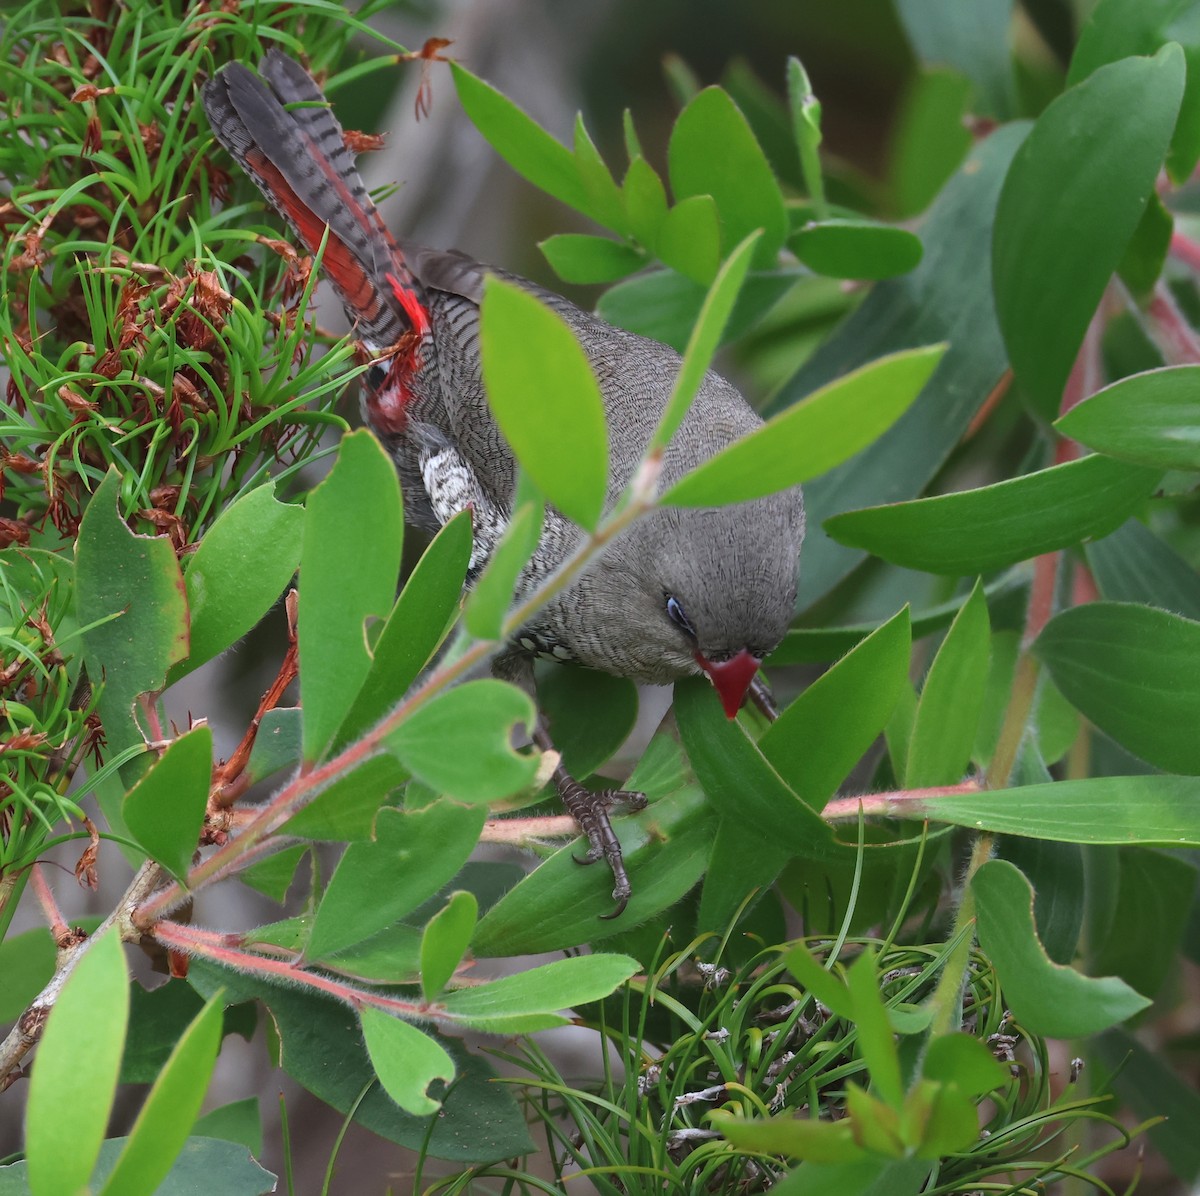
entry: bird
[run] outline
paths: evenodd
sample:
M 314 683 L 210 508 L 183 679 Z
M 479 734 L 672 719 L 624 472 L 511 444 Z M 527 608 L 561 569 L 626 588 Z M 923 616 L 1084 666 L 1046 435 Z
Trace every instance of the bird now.
M 481 369 L 480 318 L 485 279 L 491 274 L 527 290 L 561 317 L 581 344 L 602 394 L 611 451 L 605 510 L 611 510 L 632 480 L 674 387 L 682 358 L 669 346 L 613 326 L 550 290 L 453 249 L 434 249 L 392 235 L 368 194 L 338 119 L 317 83 L 299 61 L 271 48 L 255 72 L 239 62 L 228 62 L 205 83 L 201 99 L 213 133 L 312 254 L 324 245 L 321 267 L 343 302 L 356 339 L 371 361 L 362 395 L 363 415 L 398 467 L 407 521 L 431 532 L 470 507 L 474 539 L 466 584 L 478 578 L 513 514 L 518 464 L 488 405 Z M 493 673 L 535 694 L 534 664 L 538 657 L 595 669 L 643 683 L 666 684 L 687 676 L 707 675 L 731 720 L 742 705 L 763 660 L 781 641 L 793 616 L 805 518 L 802 490 L 795 486 L 762 498 L 709 508 L 656 506 L 613 539 L 574 580 L 518 628 L 493 659 Z M 659 486 L 667 487 L 763 423 L 733 384 L 709 369 L 684 420 L 663 451 Z M 552 782 L 590 844 L 582 863 L 605 859 L 614 877 L 612 918 L 623 913 L 632 889 L 609 811 L 645 805 L 644 796 L 618 789 L 589 791 L 558 762 Z M 540 541 L 516 583 L 517 601 L 531 594 L 579 546 L 583 531 L 548 505 Z M 552 728 L 539 713 L 532 738 L 543 751 L 553 749 Z

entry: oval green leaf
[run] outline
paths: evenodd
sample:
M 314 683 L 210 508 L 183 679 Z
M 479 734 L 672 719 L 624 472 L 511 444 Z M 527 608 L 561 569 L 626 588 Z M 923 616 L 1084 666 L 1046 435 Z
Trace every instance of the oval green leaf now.
M 773 417 L 761 428 L 728 447 L 681 479 L 661 498 L 665 505 L 694 506 L 718 505 L 759 498 L 823 474 L 856 454 L 887 430 L 915 400 L 945 354 L 944 344 L 892 354 L 835 381 Z
M 923 254 L 923 247 L 919 237 L 908 230 L 870 221 L 839 218 L 810 223 L 789 238 L 788 244 L 799 260 L 817 273 L 841 279 L 879 280 L 907 273 L 917 267 Z
M 222 1039 L 224 1004 L 220 994 L 215 994 L 197 1015 L 176 1044 L 148 1095 L 122 1151 L 101 1192 L 101 1196 L 150 1196 L 159 1190 L 188 1138 L 206 1094 Z
M 591 214 L 586 189 L 577 169 L 572 152 L 543 129 L 507 97 L 474 75 L 459 63 L 451 60 L 450 67 L 460 102 L 464 110 L 479 131 L 512 168 L 537 187 L 579 211 Z
M 1058 419 L 1054 426 L 1065 435 L 1110 456 L 1162 469 L 1200 470 L 1200 365 L 1187 365 L 1147 371 L 1124 378 L 1094 394 Z
M 583 285 L 616 281 L 625 277 L 643 267 L 647 260 L 643 252 L 626 243 L 587 234 L 557 234 L 540 242 L 539 247 L 553 269 L 566 282 Z
M 501 429 L 521 465 L 548 500 L 568 518 L 590 530 L 595 528 L 604 505 L 608 478 L 608 439 L 600 388 L 582 347 L 562 317 L 524 288 L 491 275 L 485 281 L 481 326 L 483 376 L 491 408 Z
M 403 1110 L 415 1116 L 429 1116 L 441 1109 L 441 1104 L 427 1095 L 428 1086 L 438 1079 L 450 1084 L 455 1074 L 454 1062 L 447 1053 L 429 1034 L 398 1018 L 370 1006 L 365 1006 L 359 1011 L 363 1036 L 371 1063 L 384 1090 Z
M 117 1087 L 129 1012 L 128 982 L 123 951 L 117 932 L 110 930 L 99 935 L 82 954 L 52 1008 L 34 1062 L 26 1110 L 25 1152 L 32 1194 L 40 1196 L 80 1192 L 86 1188 L 101 1148 Z
M 461 890 L 452 894 L 447 904 L 429 921 L 423 933 L 420 949 L 420 971 L 422 992 L 426 1001 L 433 1001 L 443 990 L 461 961 L 470 941 L 478 917 L 478 902 L 472 892 Z
M 992 265 L 997 314 L 1013 368 L 1039 411 L 1050 419 L 1057 413 L 1065 383 L 1090 319 L 1139 222 L 1170 143 L 1183 92 L 1186 65 L 1178 45 L 1168 45 L 1153 58 L 1128 58 L 1103 66 L 1053 101 L 1044 111 L 1014 159 L 1000 197 L 993 238 Z M 1054 263 L 1052 271 L 1038 268 L 1042 263 Z
M 926 677 L 919 700 L 913 730 L 906 757 L 904 787 L 919 788 L 954 784 L 962 780 L 970 761 L 983 706 L 990 661 L 990 627 L 987 607 L 981 584 L 977 583 L 943 640 Z
M 436 893 L 457 874 L 474 849 L 485 818 L 485 811 L 448 801 L 438 801 L 428 806 L 413 810 L 381 809 L 376 820 L 376 838 L 373 842 L 351 844 L 342 856 L 318 907 L 308 945 L 309 957 L 321 959 L 353 946 L 404 917 Z
M 966 795 L 897 801 L 889 813 L 896 817 L 928 820 L 1010 835 L 1072 843 L 1123 845 L 1129 843 L 1165 846 L 1200 846 L 1200 784 L 1191 776 L 1139 775 L 1060 781 Z
M 1187 84 L 1166 164 L 1173 181 L 1182 184 L 1190 177 L 1200 157 L 1200 23 L 1196 19 L 1192 0 L 1099 0 L 1080 30 L 1068 73 L 1067 84 L 1073 86 L 1104 64 L 1117 61 L 1131 54 L 1153 54 L 1168 42 L 1174 41 L 1182 46 L 1187 64 Z
M 386 617 L 394 603 L 403 537 L 403 519 L 399 484 L 394 464 L 370 432 L 364 429 L 343 437 L 332 472 L 310 493 L 306 504 L 300 574 L 298 631 L 304 760 L 313 762 L 325 752 L 370 671 L 371 657 L 367 646 L 365 622 L 370 617 Z
M 223 511 L 187 562 L 184 575 L 190 619 L 189 657 L 171 670 L 170 683 L 224 652 L 255 626 L 277 600 L 299 565 L 304 516 L 302 507 L 277 502 L 273 485 L 264 486 L 244 495 Z
M 1162 472 L 1094 455 L 978 489 L 840 514 L 826 521 L 826 531 L 841 543 L 861 548 L 894 564 L 939 574 L 967 576 L 984 573 L 1109 533 L 1157 486 Z
M 1063 611 L 1049 622 L 1033 647 L 1066 698 L 1102 730 L 1134 754 L 1167 771 L 1200 775 L 1200 668 L 1200 623 L 1156 608 L 1130 603 L 1095 602 Z
M 908 612 L 907 608 L 873 631 L 794 700 L 760 738 L 758 747 L 774 769 L 811 808 L 819 811 L 885 727 L 907 680 L 911 645 Z M 853 718 L 845 717 L 848 710 L 856 712 Z
M 678 117 L 669 142 L 668 159 L 671 185 L 677 199 L 710 194 L 716 203 L 722 229 L 722 248 L 727 253 L 756 229 L 764 231 L 755 253 L 755 264 L 761 268 L 772 267 L 788 229 L 782 193 L 767 160 L 743 114 L 724 90 L 712 85 L 697 94 Z
M 459 602 L 472 548 L 472 524 L 470 511 L 462 511 L 441 528 L 414 567 L 374 646 L 369 671 L 335 739 L 335 748 L 347 744 L 380 721 L 398 702 L 430 659 L 450 625 Z
M 527 693 L 493 678 L 464 683 L 436 696 L 421 705 L 387 736 L 386 745 L 414 775 L 437 791 L 465 801 L 484 802 L 516 794 L 531 784 L 539 764 L 536 756 L 519 754 L 510 746 L 514 726 L 532 728 L 537 712 Z
M 977 871 L 970 884 L 975 898 L 979 944 L 995 967 L 1002 985 L 1005 999 L 1021 1026 L 1029 1032 L 1054 1038 L 1072 1038 L 1093 1034 L 1126 1020 L 1152 1003 L 1116 977 L 1088 978 L 1069 967 L 1053 963 L 1044 952 L 1033 921 L 1033 889 L 1015 866 L 1003 860 L 990 860 Z
M 654 243 L 655 253 L 663 263 L 687 278 L 706 287 L 712 282 L 721 260 L 721 245 L 720 224 L 716 206 L 711 196 L 704 194 L 681 199 L 666 213 L 657 230 Z
M 764 839 L 805 857 L 818 853 L 833 839 L 829 828 L 817 811 L 787 785 L 737 720 L 727 720 L 707 680 L 689 679 L 675 683 L 675 711 L 683 746 L 707 797 L 722 815 L 740 820 Z
M 516 1025 L 531 1015 L 550 1015 L 559 1010 L 593 1002 L 607 996 L 641 968 L 637 961 L 625 955 L 609 954 L 593 954 L 558 960 L 520 973 L 448 993 L 440 1004 L 443 1015 L 462 1025 L 498 1033 L 512 1033 Z M 556 1018 L 559 1025 L 567 1019 Z
M 200 725 L 172 741 L 158 761 L 126 796 L 122 809 L 123 818 L 130 831 L 151 858 L 164 866 L 178 879 L 185 877 L 197 847 L 206 809 L 212 775 L 212 734 L 208 725 Z

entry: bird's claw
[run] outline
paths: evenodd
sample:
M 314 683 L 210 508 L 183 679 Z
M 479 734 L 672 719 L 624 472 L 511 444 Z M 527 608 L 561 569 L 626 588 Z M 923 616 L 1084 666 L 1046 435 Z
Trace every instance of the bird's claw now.
M 613 898 L 617 904 L 612 912 L 601 917 L 606 920 L 616 919 L 625 910 L 631 894 L 631 886 L 625 867 L 620 843 L 611 825 L 610 812 L 616 805 L 635 811 L 645 808 L 647 801 L 642 793 L 620 790 L 591 791 L 572 778 L 562 778 L 558 786 L 564 805 L 588 840 L 589 848 L 584 857 L 572 856 L 579 864 L 591 864 L 603 858 L 607 861 L 614 878 Z

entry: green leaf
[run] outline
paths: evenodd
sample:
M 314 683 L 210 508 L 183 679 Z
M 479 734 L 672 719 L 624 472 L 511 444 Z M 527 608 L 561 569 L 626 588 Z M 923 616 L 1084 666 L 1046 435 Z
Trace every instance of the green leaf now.
M 786 66 L 787 96 L 792 135 L 805 187 L 811 199 L 814 210 L 822 220 L 827 214 L 822 171 L 818 150 L 823 138 L 821 126 L 822 106 L 814 93 L 812 85 L 804 66 L 798 58 L 789 55 Z
M 262 717 L 247 767 L 247 773 L 253 782 L 264 779 L 282 768 L 295 766 L 299 761 L 301 749 L 301 710 L 297 707 L 285 707 L 268 710 Z
M 1012 0 L 991 0 L 987 3 L 964 6 L 953 0 L 897 0 L 897 13 L 915 53 L 925 67 L 952 67 L 974 83 L 978 99 L 975 110 L 1000 119 L 1011 118 L 1016 100 L 1012 64 Z
M 1008 836 L 1000 844 L 999 855 L 1016 865 L 1031 882 L 1036 895 L 1034 913 L 1039 937 L 1049 957 L 1056 963 L 1070 963 L 1076 956 L 1084 921 L 1088 882 L 1085 876 L 1084 848 L 1077 844 Z
M 629 234 L 630 228 L 620 190 L 586 129 L 581 113 L 577 113 L 574 128 L 574 163 L 588 200 L 588 211 L 598 223 L 624 236 Z
M 1178 965 L 1179 953 L 1197 887 L 1197 865 L 1171 854 L 1146 848 L 1126 847 L 1118 853 L 1118 889 L 1111 929 L 1104 941 L 1093 940 L 1089 967 L 1108 975 L 1118 976 L 1143 995 L 1156 1000 L 1161 994 L 1164 986 Z M 1154 927 L 1153 934 L 1146 934 L 1146 927 Z
M 1147 371 L 1117 381 L 1071 409 L 1054 424 L 1064 434 L 1110 456 L 1161 469 L 1200 470 L 1200 365 L 1186 365 Z
M 592 954 L 559 960 L 526 971 L 446 994 L 440 1003 L 443 1014 L 458 1024 L 497 1033 L 519 1032 L 526 1019 L 555 1015 L 558 1010 L 586 1004 L 604 998 L 641 969 L 639 963 L 628 956 L 613 954 Z M 555 1016 L 553 1024 L 565 1024 L 567 1019 Z
M 889 183 L 893 209 L 900 217 L 908 217 L 923 211 L 936 196 L 970 150 L 974 141 L 964 119 L 971 84 L 954 70 L 925 69 L 911 81 L 903 97 L 893 131 Z
M 940 574 L 966 576 L 987 572 L 1112 531 L 1158 484 L 1161 472 L 1095 455 L 973 490 L 851 512 L 826 520 L 825 529 L 841 543 L 862 548 L 894 564 Z
M 44 926 L 20 934 L 12 935 L 0 942 L 0 976 L 5 977 L 0 989 L 0 1024 L 6 1024 L 19 1018 L 54 974 L 57 950 L 52 936 Z
M 187 983 L 166 983 L 149 990 L 136 983 L 130 986 L 130 1023 L 137 1027 L 137 1033 L 128 1037 L 125 1046 L 119 1080 L 120 1084 L 153 1084 L 186 1030 L 204 1006 L 204 1002 Z
M 642 268 L 647 262 L 646 255 L 635 247 L 623 242 L 587 234 L 558 234 L 539 242 L 539 247 L 555 272 L 566 282 L 583 285 L 616 281 Z
M 669 142 L 668 157 L 671 185 L 677 199 L 710 194 L 716 203 L 722 230 L 722 250 L 727 254 L 757 229 L 764 230 L 753 259 L 759 268 L 773 267 L 788 227 L 781 190 L 747 121 L 726 92 L 716 86 L 705 88 L 690 101 L 677 120 Z
M 907 681 L 910 652 L 908 613 L 906 607 L 850 651 L 791 703 L 761 737 L 758 747 L 771 766 L 811 809 L 819 811 L 883 730 Z M 846 718 L 847 710 L 854 710 L 854 718 Z
M 119 474 L 111 468 L 93 495 L 84 514 L 75 548 L 75 589 L 76 615 L 83 632 L 84 654 L 91 677 L 104 680 L 98 707 L 111 754 L 142 741 L 131 711 L 135 699 L 142 694 L 163 689 L 169 668 L 186 656 L 188 649 L 187 610 L 183 580 L 169 540 L 132 534 L 118 513 Z
M 1179 46 L 1169 45 L 1151 58 L 1127 58 L 1101 67 L 1053 101 L 1042 114 L 1012 163 L 997 210 L 992 259 L 997 313 L 1014 370 L 1040 413 L 1051 419 L 1058 411 L 1063 388 L 1089 322 L 1140 220 L 1166 153 L 1183 93 L 1185 65 Z M 1054 262 L 1053 271 L 1030 269 L 1031 263 Z
M 1200 740 L 1194 732 L 1200 718 L 1200 674 L 1194 664 L 1200 657 L 1200 622 L 1138 604 L 1098 602 L 1067 609 L 1050 621 L 1033 647 L 1068 700 L 1098 727 L 1136 755 L 1166 771 L 1200 775 Z
M 1124 256 L 1118 267 L 1119 276 L 1139 303 L 1147 301 L 1162 272 L 1174 230 L 1174 219 L 1157 192 L 1151 192 L 1146 207 L 1126 249 Z
M 1192 777 L 1143 775 L 1094 778 L 1030 785 L 972 795 L 905 801 L 897 812 L 908 818 L 931 820 L 1012 835 L 1030 836 L 1070 843 L 1113 844 L 1137 843 L 1166 846 L 1200 846 L 1200 792 Z
M 527 693 L 496 679 L 484 679 L 460 684 L 422 703 L 386 738 L 385 745 L 417 777 L 437 791 L 465 801 L 486 802 L 518 793 L 532 784 L 540 758 L 515 752 L 510 741 L 517 724 L 532 730 L 537 712 Z
M 256 861 L 239 872 L 239 878 L 242 883 L 278 903 L 283 903 L 294 880 L 298 866 L 309 850 L 308 844 L 300 843 L 283 849 Z
M 537 547 L 543 527 L 544 505 L 538 500 L 529 500 L 517 507 L 482 573 L 471 589 L 464 605 L 464 624 L 468 632 L 478 639 L 498 640 L 502 638 L 505 618 L 512 603 L 517 579 Z
M 701 386 L 746 276 L 757 235 L 753 233 L 734 249 L 722 266 L 708 291 L 690 336 L 673 391 L 646 452 L 664 448 L 679 429 L 696 394 Z
M 259 1156 L 263 1155 L 263 1129 L 258 1097 L 251 1097 L 223 1105 L 200 1117 L 195 1123 L 193 1135 L 197 1138 L 213 1138 L 243 1145 L 252 1155 Z
M 534 1148 L 511 1086 L 498 1083 L 492 1066 L 451 1039 L 440 1040 L 456 1065 L 456 1080 L 442 1099 L 442 1109 L 432 1117 L 415 1117 L 400 1110 L 379 1085 L 365 1047 L 359 1018 L 345 1005 L 321 994 L 262 983 L 194 958 L 188 981 L 203 992 L 225 986 L 228 998 L 237 1001 L 260 999 L 266 1003 L 280 1038 L 283 1067 L 294 1080 L 343 1115 L 354 1111 L 354 1121 L 388 1141 L 460 1164 L 492 1162 L 531 1152 Z M 192 1191 L 210 1191 L 202 1184 Z
M 1068 85 L 1075 85 L 1106 63 L 1114 62 L 1131 54 L 1153 54 L 1171 40 L 1182 45 L 1187 66 L 1187 84 L 1166 163 L 1168 172 L 1175 183 L 1182 184 L 1191 176 L 1200 157 L 1200 32 L 1191 0 L 1102 0 L 1094 6 L 1080 31 L 1068 73 Z
M 930 1041 L 922 1065 L 922 1073 L 925 1078 L 944 1084 L 953 1084 L 967 1095 L 978 1097 L 985 1096 L 1006 1083 L 1009 1077 L 1005 1069 L 982 1041 L 965 1033 L 951 1033 L 934 1038 Z
M 26 1108 L 24 1145 L 31 1191 L 37 1196 L 79 1192 L 88 1184 L 104 1138 L 116 1090 L 128 1018 L 128 983 L 122 945 L 116 932 L 110 929 L 93 940 L 78 960 L 52 1009 L 36 1053 Z M 69 1093 L 86 1094 L 78 1099 L 63 1099 Z
M 278 832 L 282 835 L 297 836 L 311 840 L 344 841 L 359 841 L 372 839 L 376 815 L 380 807 L 409 776 L 392 755 L 381 754 L 369 757 L 348 772 L 338 777 L 311 802 L 286 821 Z
M 990 628 L 987 607 L 981 584 L 977 582 L 967 603 L 962 607 L 938 650 L 922 688 L 904 776 L 905 788 L 918 788 L 955 784 L 961 780 L 969 764 L 979 722 L 988 673 L 990 650 Z
M 1007 1003 L 1017 1021 L 1029 1032 L 1054 1038 L 1072 1038 L 1096 1033 L 1122 1022 L 1151 1003 L 1118 978 L 1088 978 L 1070 968 L 1053 963 L 1046 955 L 1037 937 L 1032 914 L 1033 894 L 1028 882 L 1012 864 L 1002 860 L 990 860 L 978 870 L 972 880 L 980 945 L 997 970 Z
M 580 667 L 559 668 L 551 666 L 538 678 L 538 703 L 549 724 L 555 747 L 562 755 L 563 764 L 572 776 L 582 778 L 594 772 L 620 748 L 634 728 L 638 712 L 638 690 L 631 680 Z
M 298 630 L 304 759 L 310 762 L 322 757 L 363 685 L 372 664 L 364 629 L 367 618 L 385 616 L 393 606 L 402 546 L 403 522 L 399 484 L 394 463 L 366 429 L 344 436 L 332 471 L 307 497 L 301 561 Z
M 712 931 L 722 935 L 740 914 L 752 907 L 746 904 L 747 896 L 754 892 L 754 905 L 776 880 L 790 858 L 790 853 L 765 842 L 761 836 L 738 820 L 725 816 L 719 819 L 705 876 L 696 921 L 696 932 Z
M 417 562 L 374 645 L 370 667 L 335 740 L 335 746 L 344 746 L 381 721 L 405 694 L 440 643 L 458 605 L 472 549 L 471 513 L 463 510 L 442 527 Z
M 540 490 L 565 516 L 588 530 L 594 530 L 605 503 L 608 479 L 608 439 L 600 388 L 582 347 L 564 320 L 529 291 L 495 276 L 485 279 L 480 337 L 484 380 L 492 412 L 520 464 Z
M 841 279 L 879 280 L 907 273 L 916 268 L 922 258 L 923 248 L 919 237 L 905 229 L 861 219 L 832 218 L 807 224 L 789 238 L 788 245 L 800 261 L 817 273 Z
M 365 1004 L 359 1013 L 367 1052 L 383 1089 L 400 1108 L 415 1116 L 426 1116 L 437 1112 L 442 1105 L 427 1095 L 428 1085 L 439 1080 L 449 1084 L 455 1076 L 454 1063 L 445 1050 L 431 1036 L 407 1022 Z
M 1086 558 L 1102 597 L 1119 602 L 1140 602 L 1178 613 L 1192 619 L 1200 619 L 1200 576 L 1189 563 L 1139 521 L 1131 519 L 1109 535 L 1084 547 Z
M 846 1162 L 824 1163 L 808 1163 L 792 1172 L 772 1188 L 772 1196 L 895 1196 L 916 1196 L 924 1190 L 934 1164 L 918 1158 L 900 1160 L 865 1157 Z
M 442 800 L 418 810 L 380 809 L 376 821 L 376 837 L 373 842 L 351 844 L 342 856 L 318 908 L 309 940 L 307 955 L 319 960 L 360 942 L 407 915 L 454 877 L 469 857 L 476 844 L 485 818 L 485 810 Z
M 828 517 L 846 510 L 910 498 L 922 492 L 958 445 L 975 414 L 1004 374 L 1007 362 L 997 325 L 988 264 L 979 249 L 990 237 L 996 197 L 1012 155 L 1025 132 L 1024 124 L 1003 127 L 975 146 L 960 171 L 948 182 L 919 229 L 926 253 L 912 274 L 880 283 L 779 392 L 767 410 L 777 411 L 862 365 L 899 350 L 943 342 L 950 348 L 919 398 L 895 425 L 851 460 L 805 487 L 809 527 L 818 528 Z M 799 605 L 803 610 L 829 591 L 863 560 L 863 553 L 822 536 L 809 535 L 801 571 Z
M 787 785 L 737 720 L 727 720 L 707 680 L 691 679 L 675 683 L 675 713 L 683 746 L 708 799 L 725 817 L 736 817 L 766 840 L 802 857 L 817 853 L 833 839 L 830 830 L 817 811 Z
M 472 893 L 460 890 L 451 895 L 450 900 L 427 924 L 421 941 L 420 964 L 422 992 L 426 1000 L 431 1002 L 440 994 L 455 972 L 469 944 L 478 916 L 478 902 Z
M 858 1047 L 870 1073 L 872 1090 L 894 1109 L 899 1110 L 903 1102 L 904 1092 L 899 1059 L 891 1026 L 880 991 L 874 952 L 867 948 L 846 971 L 846 986 L 854 1007 L 853 1020 L 857 1030 Z
M 807 1172 L 812 1164 L 840 1163 L 861 1158 L 866 1151 L 855 1140 L 852 1122 L 847 1117 L 833 1123 L 813 1117 L 790 1116 L 742 1118 L 722 1109 L 713 1112 L 710 1123 L 741 1151 L 793 1157 L 805 1160 L 803 1171 Z M 840 1193 L 858 1192 L 857 1188 L 836 1189 Z
M 887 621 L 884 617 L 850 622 L 841 625 L 792 627 L 777 650 L 766 659 L 767 668 L 791 664 L 823 662 L 836 659 L 848 651 Z M 948 600 L 919 608 L 910 615 L 914 640 L 948 626 L 969 597 L 970 591 L 964 590 Z M 1019 567 L 991 581 L 983 589 L 990 603 L 1010 600 L 1027 588 L 1028 578 Z
M 860 369 L 818 391 L 772 418 L 767 424 L 719 452 L 671 487 L 661 500 L 666 505 L 695 506 L 720 505 L 762 497 L 824 473 L 847 460 L 885 432 L 912 404 L 943 357 L 945 345 L 897 353 Z
M 658 232 L 667 216 L 668 207 L 664 185 L 658 175 L 639 152 L 631 154 L 630 163 L 622 187 L 622 193 L 628 220 L 633 234 L 640 244 L 653 252 L 657 251 Z M 705 282 L 709 281 L 715 272 L 719 254 L 718 242 L 719 236 L 716 224 L 714 205 L 711 238 L 712 270 Z
M 547 133 L 509 99 L 471 73 L 459 63 L 451 61 L 450 68 L 460 102 L 467 115 L 492 146 L 516 172 L 542 190 L 579 211 L 590 214 L 591 205 L 571 151 Z
M 196 1135 L 188 1139 L 157 1191 L 157 1196 L 191 1196 L 198 1192 L 220 1192 L 224 1196 L 269 1196 L 277 1190 L 277 1176 L 258 1165 L 245 1145 Z M 0 1196 L 27 1196 L 31 1189 L 25 1181 L 28 1166 L 22 1161 L 0 1169 Z M 92 1191 L 110 1174 L 127 1142 L 126 1138 L 112 1138 L 103 1143 L 92 1181 Z
M 797 943 L 783 958 L 784 965 L 802 987 L 833 1013 L 846 1019 L 853 1019 L 855 1011 L 854 1002 L 845 984 L 831 971 L 823 967 L 802 943 Z
M 147 1097 L 125 1145 L 102 1191 L 102 1196 L 151 1196 L 170 1172 L 173 1163 L 187 1141 L 206 1093 L 222 1038 L 223 1003 L 219 994 L 212 997 L 193 1021 L 175 1047 Z
M 277 502 L 272 484 L 252 490 L 226 508 L 203 538 L 196 552 L 188 557 L 184 575 L 190 619 L 190 644 L 187 659 L 171 669 L 171 683 L 223 652 L 255 626 L 277 600 L 299 565 L 304 518 L 301 507 Z
M 614 827 L 619 839 L 633 892 L 625 913 L 614 922 L 601 922 L 600 916 L 611 911 L 611 877 L 577 863 L 578 844 L 567 845 L 545 861 L 494 905 L 478 924 L 471 946 L 476 957 L 521 955 L 552 951 L 595 942 L 602 936 L 642 922 L 675 904 L 694 886 L 704 872 L 711 851 L 715 823 L 697 787 L 688 786 L 654 802 L 641 815 L 615 820 Z M 634 777 L 628 782 L 654 798 L 655 790 L 648 777 Z
M 697 195 L 682 199 L 667 211 L 656 232 L 654 247 L 656 254 L 662 262 L 686 278 L 704 287 L 712 284 L 721 261 L 721 230 L 716 204 L 710 195 Z
M 165 752 L 126 797 L 122 807 L 122 816 L 131 833 L 150 857 L 165 867 L 178 879 L 185 878 L 197 846 L 206 811 L 213 765 L 211 728 L 202 724 L 171 741 Z

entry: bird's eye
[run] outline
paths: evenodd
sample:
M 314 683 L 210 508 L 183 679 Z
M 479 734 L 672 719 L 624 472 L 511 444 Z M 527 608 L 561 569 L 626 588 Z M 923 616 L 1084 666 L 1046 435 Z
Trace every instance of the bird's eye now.
M 377 392 L 381 390 L 387 378 L 387 371 L 384 366 L 377 364 L 372 366 L 367 370 L 366 375 L 367 383 L 371 390 Z
M 696 639 L 695 632 L 681 605 L 674 596 L 667 594 L 666 599 L 666 610 L 668 615 L 689 637 Z

